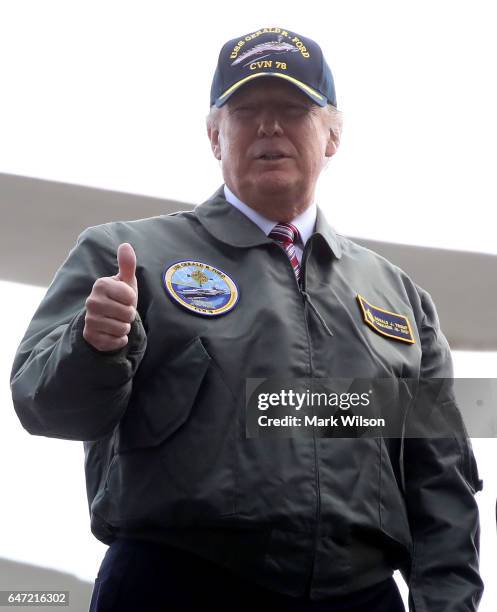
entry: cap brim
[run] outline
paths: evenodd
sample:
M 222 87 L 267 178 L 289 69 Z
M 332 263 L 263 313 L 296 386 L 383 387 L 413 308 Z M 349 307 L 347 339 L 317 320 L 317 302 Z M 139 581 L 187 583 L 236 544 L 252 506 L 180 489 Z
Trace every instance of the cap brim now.
M 317 104 L 322 107 L 326 106 L 328 102 L 327 98 L 311 87 L 289 75 L 277 72 L 268 72 L 266 71 L 252 74 L 240 80 L 233 84 L 215 100 L 215 106 L 220 107 L 243 85 L 255 78 L 263 76 L 269 76 L 283 78 L 297 87 Z

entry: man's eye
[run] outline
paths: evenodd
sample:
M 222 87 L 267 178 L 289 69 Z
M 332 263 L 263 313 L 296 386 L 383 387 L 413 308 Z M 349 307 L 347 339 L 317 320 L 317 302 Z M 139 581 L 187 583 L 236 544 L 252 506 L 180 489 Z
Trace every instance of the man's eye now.
M 251 113 L 255 111 L 255 108 L 251 106 L 239 106 L 234 109 L 235 112 L 241 114 L 247 114 Z
M 290 105 L 286 107 L 286 111 L 288 115 L 292 116 L 296 116 L 303 115 L 307 113 L 308 109 L 306 106 L 296 105 Z

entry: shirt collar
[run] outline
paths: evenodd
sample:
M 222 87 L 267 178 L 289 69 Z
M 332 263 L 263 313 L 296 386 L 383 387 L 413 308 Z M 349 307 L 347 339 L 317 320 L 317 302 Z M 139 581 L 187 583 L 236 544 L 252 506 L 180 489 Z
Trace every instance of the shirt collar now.
M 245 248 L 264 244 L 268 244 L 272 242 L 261 228 L 238 209 L 227 201 L 224 192 L 222 185 L 211 197 L 201 204 L 196 206 L 193 213 L 205 229 L 216 239 L 235 247 Z M 328 222 L 320 208 L 317 206 L 315 232 L 324 242 L 338 260 L 341 256 L 342 250 L 339 236 Z
M 224 191 L 225 199 L 248 217 L 252 221 L 268 236 L 277 223 L 277 221 L 268 218 L 244 203 L 232 192 L 226 184 L 224 184 Z M 303 246 L 313 233 L 316 221 L 317 209 L 315 202 L 311 206 L 294 218 L 291 222 L 299 231 Z

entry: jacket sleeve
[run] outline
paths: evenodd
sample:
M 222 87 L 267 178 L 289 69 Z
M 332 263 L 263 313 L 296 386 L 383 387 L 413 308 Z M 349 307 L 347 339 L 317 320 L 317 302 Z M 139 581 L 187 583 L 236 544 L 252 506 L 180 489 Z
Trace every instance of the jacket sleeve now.
M 117 274 L 117 245 L 104 224 L 84 230 L 55 276 L 33 317 L 17 350 L 13 363 L 10 380 L 14 408 L 24 428 L 31 434 L 75 440 L 95 440 L 111 432 L 125 412 L 132 388 L 133 377 L 146 350 L 147 336 L 137 309 L 137 315 L 131 326 L 127 345 L 117 350 L 106 352 L 98 351 L 84 339 L 82 334 L 85 322 L 85 302 L 97 278 Z
M 477 610 L 484 587 L 479 574 L 479 513 L 474 495 L 482 487 L 471 445 L 453 394 L 453 371 L 449 345 L 441 330 L 433 301 L 427 292 L 418 287 L 423 315 L 419 328 L 422 352 L 421 374 L 409 430 L 404 440 L 404 466 L 407 509 L 413 541 L 413 555 L 410 573 L 407 579 L 409 588 L 409 610 L 417 612 L 472 612 Z

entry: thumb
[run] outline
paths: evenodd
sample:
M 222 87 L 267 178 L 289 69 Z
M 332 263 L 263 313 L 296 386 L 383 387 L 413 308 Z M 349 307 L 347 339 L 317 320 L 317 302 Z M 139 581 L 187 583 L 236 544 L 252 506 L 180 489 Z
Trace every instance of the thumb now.
M 120 280 L 125 282 L 129 285 L 136 291 L 137 289 L 137 283 L 135 274 L 136 272 L 136 255 L 132 246 L 128 243 L 123 243 L 118 246 L 117 256 L 119 271 L 117 276 Z

